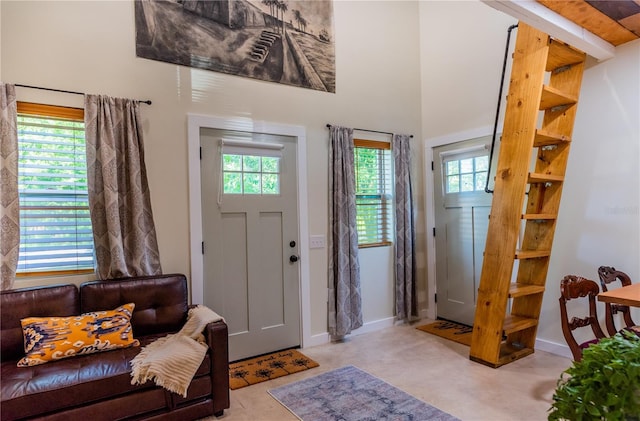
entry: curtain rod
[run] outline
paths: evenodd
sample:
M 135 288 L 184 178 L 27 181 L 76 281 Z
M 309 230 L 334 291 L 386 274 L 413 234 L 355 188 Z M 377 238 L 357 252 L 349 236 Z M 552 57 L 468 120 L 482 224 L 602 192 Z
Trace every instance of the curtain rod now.
M 355 128 L 353 128 L 353 130 L 370 132 L 377 133 L 392 135 L 394 135 L 394 133 L 381 131 L 365 129 Z M 327 129 L 328 128 L 330 128 L 333 126 L 330 124 L 326 124 Z M 413 138 L 413 135 L 410 135 L 410 138 Z
M 13 86 L 35 89 L 50 91 L 65 93 L 79 95 L 86 95 L 84 94 L 85 93 L 72 91 L 49 88 L 35 86 L 20 84 L 16 84 Z M 152 100 L 137 100 L 138 102 L 143 103 L 150 105 L 152 104 Z

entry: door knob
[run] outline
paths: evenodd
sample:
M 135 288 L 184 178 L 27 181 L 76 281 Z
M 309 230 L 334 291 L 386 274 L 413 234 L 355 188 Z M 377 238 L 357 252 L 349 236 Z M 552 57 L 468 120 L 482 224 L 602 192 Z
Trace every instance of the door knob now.
M 291 263 L 294 263 L 298 261 L 299 259 L 300 258 L 296 255 L 291 255 L 289 259 Z

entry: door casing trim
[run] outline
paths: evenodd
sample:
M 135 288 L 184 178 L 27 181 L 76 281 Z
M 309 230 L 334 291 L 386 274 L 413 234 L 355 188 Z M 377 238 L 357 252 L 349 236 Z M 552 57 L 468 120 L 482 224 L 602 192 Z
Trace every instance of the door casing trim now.
M 196 304 L 202 304 L 204 295 L 204 270 L 201 246 L 203 240 L 200 163 L 200 133 L 202 128 L 241 131 L 251 133 L 260 133 L 292 137 L 296 139 L 297 147 L 297 158 L 298 226 L 301 259 L 299 260 L 300 284 L 301 348 L 311 344 L 311 329 L 310 268 L 309 261 L 305 258 L 304 253 L 308 253 L 309 247 L 307 181 L 306 129 L 302 126 L 290 125 L 254 120 L 245 118 L 210 116 L 188 113 L 188 150 L 190 237 L 191 303 Z

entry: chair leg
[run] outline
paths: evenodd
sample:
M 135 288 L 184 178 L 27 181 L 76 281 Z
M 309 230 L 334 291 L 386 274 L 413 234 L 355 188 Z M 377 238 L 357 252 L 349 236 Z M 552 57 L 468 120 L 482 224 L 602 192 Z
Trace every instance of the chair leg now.
M 220 411 L 214 413 L 215 418 L 216 417 L 220 417 L 224 414 L 224 410 L 220 410 Z
M 610 337 L 611 336 L 615 335 L 617 332 L 617 330 L 614 322 L 612 306 L 610 303 L 606 303 L 605 306 L 605 323 L 607 331 Z

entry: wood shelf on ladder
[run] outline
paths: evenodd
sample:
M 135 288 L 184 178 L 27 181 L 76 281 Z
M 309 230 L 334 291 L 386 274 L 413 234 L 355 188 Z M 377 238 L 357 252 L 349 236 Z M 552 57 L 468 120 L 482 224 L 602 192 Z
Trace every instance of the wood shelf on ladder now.
M 470 354 L 470 359 L 492 367 L 498 367 L 533 353 L 554 234 L 564 179 L 586 55 L 571 47 L 520 21 L 513 59 L 511 78 L 496 174 L 496 179 L 477 300 Z M 517 261 L 517 272 L 515 283 L 512 278 Z M 534 152 L 537 156 L 531 169 Z

